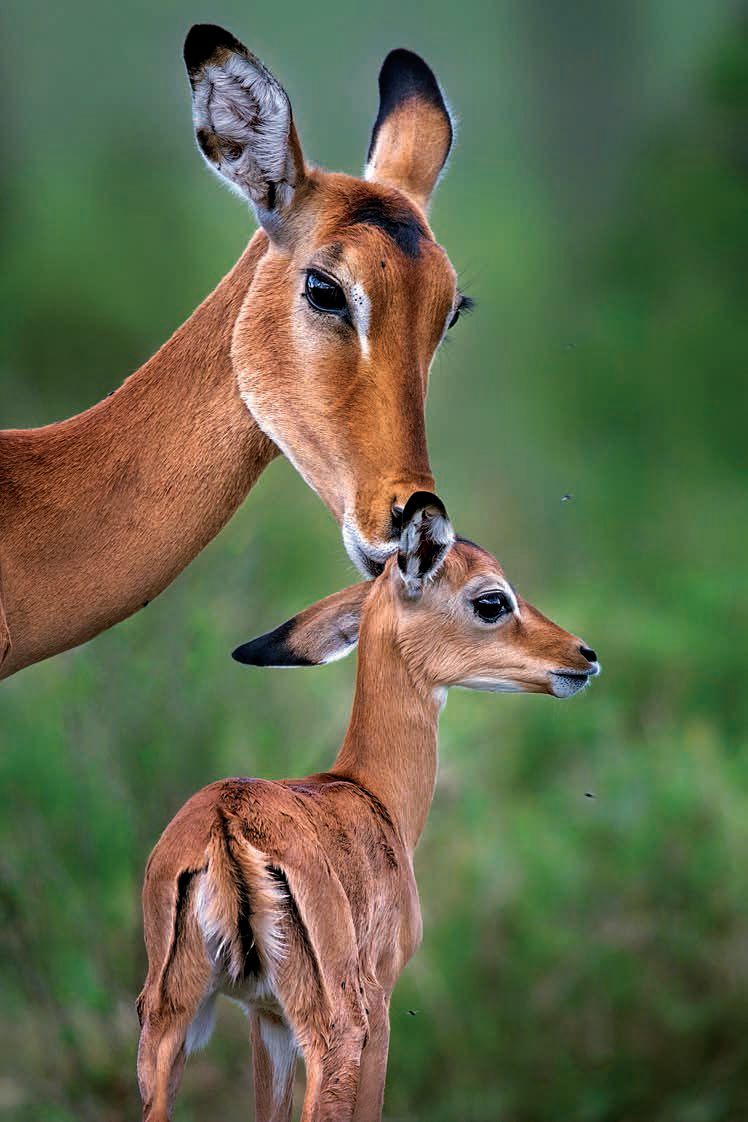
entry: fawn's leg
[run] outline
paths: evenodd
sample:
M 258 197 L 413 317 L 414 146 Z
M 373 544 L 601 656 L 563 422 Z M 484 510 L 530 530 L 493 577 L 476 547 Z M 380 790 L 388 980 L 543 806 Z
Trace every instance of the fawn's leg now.
M 165 929 L 163 938 L 152 940 L 149 950 L 149 969 L 147 981 L 137 1003 L 141 1024 L 137 1067 L 144 1122 L 168 1122 L 188 1052 L 201 1045 L 210 1036 L 214 998 L 212 972 L 205 953 L 202 935 L 198 928 L 191 906 L 194 879 L 191 874 L 181 879 L 175 891 L 170 892 L 168 885 L 164 886 L 162 900 L 157 901 L 170 919 L 171 930 Z
M 138 1079 L 143 1109 L 143 1122 L 168 1122 L 185 1063 L 184 1041 L 188 1025 L 181 1020 L 159 1026 L 158 1019 L 147 1016 L 143 1024 L 138 1051 Z
M 143 1122 L 169 1122 L 188 1053 L 199 1047 L 211 1033 L 215 995 L 209 988 L 210 976 L 206 966 L 203 990 L 192 1000 L 175 1007 L 172 994 L 150 993 L 147 987 L 144 991 L 140 1003 L 142 1024 L 137 1063 L 138 1080 L 143 1108 Z
M 298 864 L 274 867 L 274 878 L 283 890 L 279 912 L 279 931 L 285 948 L 274 972 L 275 990 L 304 1057 L 307 1080 L 301 1122 L 351 1122 L 358 1090 L 361 1054 L 368 1032 L 368 1019 L 362 995 L 358 949 L 349 902 L 329 863 L 304 854 L 305 869 Z
M 290 1122 L 293 1108 L 293 1092 L 296 1060 L 298 1051 L 292 1031 L 285 1020 L 280 1016 L 264 1011 L 250 1010 L 250 1028 L 252 1044 L 256 1122 Z
M 360 1024 L 337 1021 L 326 1048 L 320 1040 L 304 1051 L 307 1079 L 301 1122 L 352 1122 L 358 1093 L 362 1050 L 366 1034 Z
M 353 1117 L 355 1122 L 379 1122 L 382 1113 L 389 1043 L 389 996 L 381 991 L 373 992 L 367 987 L 367 1001 L 369 1025 L 368 1039 L 362 1052 L 358 1093 Z

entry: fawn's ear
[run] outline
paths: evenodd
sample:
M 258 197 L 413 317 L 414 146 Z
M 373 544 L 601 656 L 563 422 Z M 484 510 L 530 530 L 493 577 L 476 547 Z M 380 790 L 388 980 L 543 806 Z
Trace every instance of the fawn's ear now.
M 452 121 L 436 78 L 423 59 L 408 50 L 398 49 L 391 52 L 385 60 L 379 75 L 380 104 L 370 143 L 365 174 L 366 179 L 398 188 L 424 209 L 428 207 L 431 194 L 449 154 L 453 137 Z
M 273 239 L 281 239 L 283 226 L 292 211 L 305 175 L 304 163 L 287 93 L 261 62 L 227 31 L 214 25 L 198 24 L 191 28 L 185 40 L 184 57 L 192 89 L 193 118 L 198 145 L 209 167 L 252 204 L 259 222 Z
M 318 665 L 342 658 L 352 651 L 358 641 L 359 628 L 363 606 L 372 584 L 367 581 L 338 592 L 310 606 L 275 629 L 236 648 L 231 655 L 234 659 L 247 665 L 274 667 L 288 667 Z
M 441 567 L 455 539 L 453 530 L 444 505 L 437 495 L 429 492 L 415 492 L 408 500 L 402 514 L 402 526 L 397 561 L 397 570 L 404 584 L 406 596 L 416 598 L 421 594 L 424 584 L 435 576 Z

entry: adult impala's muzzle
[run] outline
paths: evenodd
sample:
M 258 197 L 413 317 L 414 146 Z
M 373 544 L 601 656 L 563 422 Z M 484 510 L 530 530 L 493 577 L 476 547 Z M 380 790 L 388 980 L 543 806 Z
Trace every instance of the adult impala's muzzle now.
M 375 578 L 381 573 L 388 558 L 397 550 L 402 524 L 403 511 L 406 503 L 411 494 L 424 488 L 413 483 L 410 491 L 401 498 L 399 492 L 397 499 L 391 503 L 383 519 L 383 533 L 372 540 L 363 534 L 354 515 L 345 515 L 342 525 L 342 535 L 347 554 L 365 578 Z M 431 477 L 425 477 L 433 487 Z
M 373 579 L 381 573 L 388 557 L 397 550 L 398 538 L 394 533 L 390 541 L 370 543 L 363 538 L 355 522 L 346 518 L 342 526 L 342 537 L 347 552 L 351 560 L 364 577 Z

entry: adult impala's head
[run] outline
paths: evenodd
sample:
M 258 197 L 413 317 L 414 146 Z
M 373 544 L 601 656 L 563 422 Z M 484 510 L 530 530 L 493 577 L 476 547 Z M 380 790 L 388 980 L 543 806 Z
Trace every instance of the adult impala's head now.
M 235 650 L 236 660 L 254 665 L 287 666 L 323 663 L 347 655 L 361 637 L 362 657 L 366 657 L 367 634 L 389 632 L 414 682 L 427 691 L 459 686 L 488 691 L 545 693 L 562 699 L 581 691 L 600 670 L 596 653 L 577 637 L 559 627 L 521 597 L 509 583 L 495 558 L 473 542 L 455 537 L 443 505 L 436 495 L 416 492 L 404 507 L 398 554 L 389 561 L 375 583 L 363 583 L 324 599 L 271 632 Z M 381 681 L 386 684 L 386 667 L 380 666 Z M 378 648 L 376 656 L 380 664 L 383 656 Z
M 437 347 L 468 301 L 458 290 L 455 270 L 429 229 L 425 210 L 452 143 L 452 123 L 433 73 L 417 55 L 399 49 L 388 56 L 380 74 L 380 106 L 373 130 L 364 179 L 320 171 L 305 164 L 286 92 L 258 59 L 229 33 L 210 24 L 192 27 L 185 44 L 185 59 L 193 91 L 193 115 L 198 145 L 209 166 L 251 204 L 269 243 L 254 275 L 234 329 L 232 358 L 241 397 L 257 422 L 330 508 L 342 528 L 347 551 L 365 575 L 374 575 L 396 547 L 402 509 L 411 493 L 433 485 L 426 443 L 424 411 L 429 367 Z

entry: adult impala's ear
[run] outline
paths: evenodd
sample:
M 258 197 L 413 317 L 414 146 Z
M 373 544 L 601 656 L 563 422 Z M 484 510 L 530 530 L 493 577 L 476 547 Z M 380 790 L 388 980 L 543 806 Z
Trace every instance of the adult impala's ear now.
M 399 48 L 391 52 L 386 58 L 379 75 L 380 102 L 367 157 L 366 179 L 394 187 L 402 191 L 423 208 L 427 208 L 431 194 L 451 148 L 453 136 L 452 121 L 436 78 L 424 60 L 412 52 Z
M 291 667 L 323 664 L 342 658 L 353 650 L 357 643 L 363 605 L 372 587 L 371 582 L 362 582 L 317 602 L 270 632 L 240 646 L 233 651 L 232 658 L 247 665 L 274 667 Z
M 406 594 L 413 599 L 421 594 L 424 584 L 435 576 L 441 567 L 455 539 L 453 530 L 444 505 L 437 495 L 429 492 L 415 492 L 408 500 L 402 514 L 402 526 L 397 561 L 397 570 L 404 584 Z
M 227 31 L 214 25 L 198 24 L 190 29 L 184 45 L 184 57 L 192 89 L 193 118 L 198 145 L 207 163 L 235 190 L 252 203 L 259 222 L 273 238 L 278 238 L 305 177 L 304 163 L 287 94 L 273 76 L 253 54 Z

